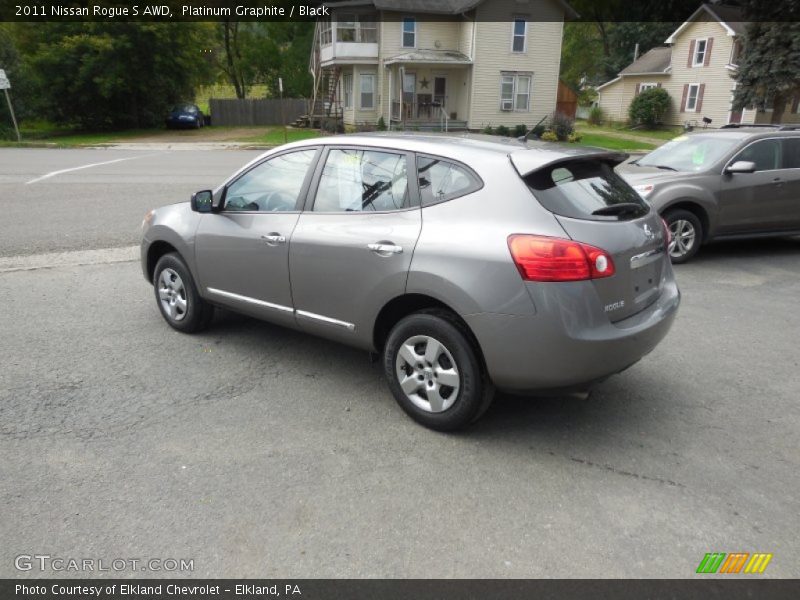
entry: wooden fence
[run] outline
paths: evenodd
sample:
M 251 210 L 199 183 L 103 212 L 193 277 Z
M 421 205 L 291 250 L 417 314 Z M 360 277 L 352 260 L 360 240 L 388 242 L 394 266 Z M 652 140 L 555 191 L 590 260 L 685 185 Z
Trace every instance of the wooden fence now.
M 281 125 L 281 99 L 215 99 L 211 98 L 209 103 L 212 125 L 223 126 L 248 126 Z M 290 124 L 301 116 L 307 114 L 307 100 L 300 98 L 285 98 L 283 102 L 283 122 Z

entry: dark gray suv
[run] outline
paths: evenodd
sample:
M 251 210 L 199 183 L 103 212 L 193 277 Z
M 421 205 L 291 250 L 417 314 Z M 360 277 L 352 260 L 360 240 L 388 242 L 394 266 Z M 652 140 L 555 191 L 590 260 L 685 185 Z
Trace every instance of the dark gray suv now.
M 652 350 L 669 331 L 680 301 L 668 256 L 666 227 L 659 216 L 614 170 L 625 154 L 477 136 L 363 135 L 322 138 L 283 146 L 258 157 L 215 190 L 195 193 L 191 202 L 162 207 L 145 215 L 141 258 L 145 279 L 154 285 L 157 305 L 168 324 L 181 332 L 195 332 L 208 325 L 215 305 L 379 353 L 391 391 L 402 408 L 422 425 L 441 430 L 458 429 L 477 419 L 488 406 L 495 388 L 522 393 L 585 388 L 632 365 Z
M 797 235 L 800 231 L 800 126 L 734 127 L 679 136 L 643 157 L 620 166 L 617 170 L 665 219 L 670 229 L 672 240 L 669 252 L 673 262 L 682 263 L 692 258 L 705 242 L 729 238 Z

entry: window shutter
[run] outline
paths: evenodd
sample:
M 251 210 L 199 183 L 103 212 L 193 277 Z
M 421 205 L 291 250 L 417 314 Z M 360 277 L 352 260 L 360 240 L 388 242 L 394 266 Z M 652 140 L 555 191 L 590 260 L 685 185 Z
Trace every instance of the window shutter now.
M 694 53 L 695 49 L 695 40 L 691 40 L 690 42 L 687 63 L 687 67 L 691 68 L 693 64 Z
M 640 92 L 640 90 L 641 84 L 639 83 L 636 84 L 635 92 L 635 96 L 638 96 Z
M 709 37 L 706 43 L 706 46 L 704 58 L 704 67 L 709 66 L 710 62 L 711 53 L 713 45 L 714 39 L 713 37 Z
M 696 104 L 696 108 L 695 112 L 701 112 L 702 108 L 703 97 L 704 93 L 705 85 L 704 83 L 700 84 L 698 92 Z
M 681 101 L 680 108 L 680 112 L 685 112 L 687 98 L 688 94 L 689 84 L 685 84 L 683 88 L 682 98 Z
M 659 81 L 656 85 L 656 87 L 660 88 L 662 87 L 662 83 L 660 82 Z
M 797 114 L 800 107 L 800 95 L 794 97 L 791 111 L 792 113 Z

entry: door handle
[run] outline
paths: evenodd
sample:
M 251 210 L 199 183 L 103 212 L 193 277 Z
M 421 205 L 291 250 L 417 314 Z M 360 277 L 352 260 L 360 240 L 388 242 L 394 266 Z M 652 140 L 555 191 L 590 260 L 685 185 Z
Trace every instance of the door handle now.
M 268 235 L 262 235 L 261 238 L 269 245 L 273 245 L 282 244 L 286 242 L 286 237 L 277 233 L 273 233 Z
M 377 254 L 382 255 L 399 254 L 403 252 L 403 247 L 389 243 L 373 243 L 366 246 L 371 251 Z

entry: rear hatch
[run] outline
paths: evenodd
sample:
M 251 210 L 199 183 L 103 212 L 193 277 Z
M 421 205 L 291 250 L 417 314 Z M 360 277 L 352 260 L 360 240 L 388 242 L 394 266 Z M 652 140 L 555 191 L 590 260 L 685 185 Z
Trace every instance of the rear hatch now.
M 663 272 L 667 264 L 665 232 L 660 216 L 614 171 L 614 167 L 626 158 L 626 154 L 606 153 L 558 155 L 550 162 L 533 166 L 525 150 L 511 154 L 512 162 L 534 196 L 544 208 L 552 212 L 570 238 L 575 241 L 591 245 L 606 251 L 613 259 L 615 272 L 613 276 L 591 280 L 612 323 L 639 313 L 657 300 L 661 292 Z

